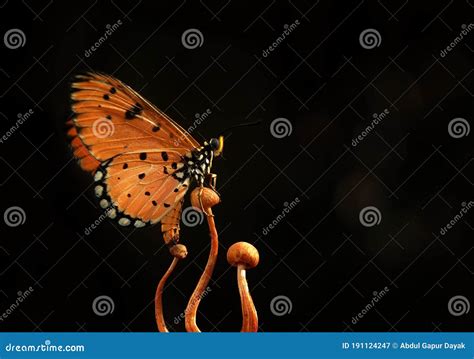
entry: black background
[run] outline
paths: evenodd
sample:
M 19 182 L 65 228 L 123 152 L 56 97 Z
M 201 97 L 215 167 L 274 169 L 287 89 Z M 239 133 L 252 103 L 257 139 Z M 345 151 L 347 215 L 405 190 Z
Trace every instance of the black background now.
M 260 251 L 261 263 L 247 274 L 263 331 L 472 331 L 472 313 L 454 317 L 448 310 L 448 300 L 459 294 L 473 301 L 472 212 L 442 237 L 439 231 L 462 209 L 462 202 L 472 201 L 472 134 L 458 139 L 450 137 L 447 123 L 459 116 L 473 123 L 473 45 L 471 33 L 444 58 L 439 55 L 472 19 L 474 3 L 417 1 L 395 3 L 382 1 L 356 1 L 168 2 L 149 1 L 3 2 L 0 32 L 19 27 L 27 37 L 24 46 L 12 51 L 1 44 L 1 135 L 15 123 L 18 114 L 33 109 L 34 115 L 0 146 L 1 213 L 11 206 L 20 206 L 26 213 L 26 223 L 12 228 L 1 222 L 1 313 L 16 301 L 17 293 L 32 286 L 34 291 L 0 326 L 2 331 L 155 331 L 153 299 L 156 285 L 172 259 L 162 242 L 159 227 L 132 231 L 106 220 L 87 237 L 83 231 L 101 215 L 92 193 L 92 178 L 78 168 L 67 147 L 63 125 L 69 114 L 68 83 L 72 75 L 84 70 L 103 71 L 123 80 L 185 127 L 193 123 L 195 114 L 211 109 L 212 113 L 193 135 L 201 142 L 233 124 L 262 119 L 261 126 L 236 130 L 226 139 L 224 157 L 213 164 L 223 202 L 214 209 L 221 242 L 219 258 L 209 293 L 201 305 L 198 323 L 203 331 L 239 331 L 241 316 L 234 269 L 225 262 L 226 248 L 238 241 L 252 242 Z M 189 249 L 189 257 L 181 263 L 165 293 L 165 312 L 172 330 L 183 330 L 183 323 L 175 325 L 172 320 L 182 312 L 206 262 L 209 245 L 206 226 L 182 229 L 182 239 Z M 92 301 L 99 295 L 109 295 L 116 305 L 113 314 L 101 317 L 92 312 Z M 188 28 L 200 29 L 204 39 L 202 46 L 190 51 L 181 45 L 181 35 Z M 292 134 L 279 140 L 270 134 L 270 122 L 282 116 L 292 122 Z M 376 206 L 383 215 L 379 226 L 363 227 L 358 214 L 366 206 Z M 385 108 L 390 114 L 355 148 L 350 142 Z M 367 28 L 377 29 L 381 36 L 380 46 L 370 49 L 361 48 L 358 35 Z M 373 293 L 387 286 L 390 292 L 355 325 L 350 321 L 370 302 Z M 291 299 L 292 312 L 282 316 L 272 315 L 270 301 L 279 294 Z M 88 58 L 83 54 L 104 34 L 107 25 L 119 20 L 124 24 Z M 301 202 L 266 236 L 261 232 L 296 196 Z M 295 19 L 300 23 L 282 44 L 264 58 L 262 54 Z

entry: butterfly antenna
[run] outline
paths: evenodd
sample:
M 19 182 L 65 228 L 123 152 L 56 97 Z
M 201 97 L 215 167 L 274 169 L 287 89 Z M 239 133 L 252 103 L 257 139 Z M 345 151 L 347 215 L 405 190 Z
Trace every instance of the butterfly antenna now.
M 248 127 L 255 126 L 261 124 L 263 120 L 256 120 L 258 121 L 243 123 L 235 125 L 234 125 L 222 131 L 221 135 L 224 136 L 230 133 L 231 130 L 236 128 L 243 127 Z

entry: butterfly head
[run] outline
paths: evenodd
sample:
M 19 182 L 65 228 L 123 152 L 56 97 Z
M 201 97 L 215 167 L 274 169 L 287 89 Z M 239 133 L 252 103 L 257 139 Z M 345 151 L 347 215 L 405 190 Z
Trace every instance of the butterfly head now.
M 214 156 L 218 156 L 222 153 L 224 145 L 224 138 L 223 136 L 219 136 L 219 138 L 212 138 L 209 142 L 210 147 L 213 151 L 214 152 Z

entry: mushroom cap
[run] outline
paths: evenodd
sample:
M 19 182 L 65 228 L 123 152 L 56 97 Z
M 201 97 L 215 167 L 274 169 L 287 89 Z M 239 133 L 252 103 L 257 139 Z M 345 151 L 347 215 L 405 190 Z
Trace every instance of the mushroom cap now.
M 247 242 L 237 242 L 230 247 L 227 252 L 227 260 L 230 265 L 234 266 L 243 265 L 245 269 L 249 269 L 253 268 L 257 266 L 259 262 L 259 253 L 257 249 L 251 244 Z
M 192 192 L 190 197 L 192 206 L 201 209 L 201 204 L 199 200 L 199 195 L 201 191 L 201 195 L 202 207 L 207 208 L 211 208 L 220 202 L 220 197 L 215 191 L 210 188 L 206 187 L 196 187 Z

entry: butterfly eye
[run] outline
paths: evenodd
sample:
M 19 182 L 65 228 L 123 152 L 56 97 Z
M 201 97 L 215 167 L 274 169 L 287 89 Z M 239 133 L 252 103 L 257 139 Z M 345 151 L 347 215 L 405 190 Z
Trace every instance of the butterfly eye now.
M 212 138 L 209 143 L 211 148 L 213 149 L 211 150 L 215 150 L 214 151 L 218 149 L 220 144 L 219 140 L 216 138 Z

